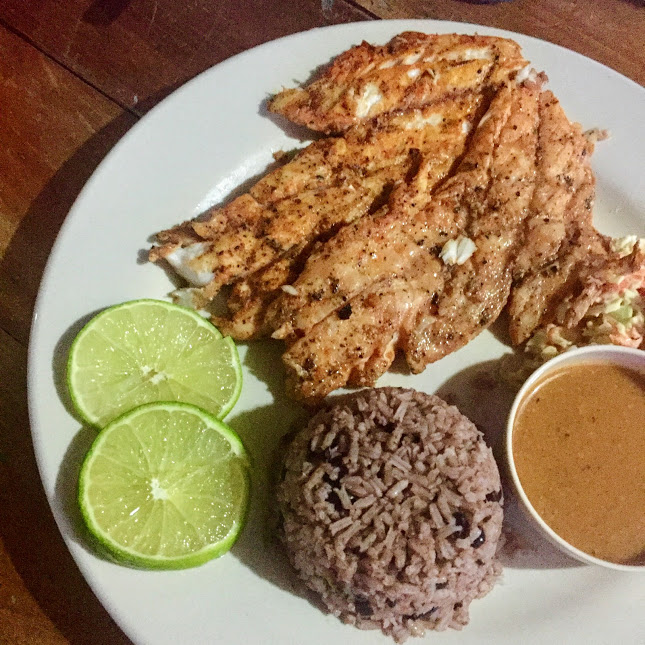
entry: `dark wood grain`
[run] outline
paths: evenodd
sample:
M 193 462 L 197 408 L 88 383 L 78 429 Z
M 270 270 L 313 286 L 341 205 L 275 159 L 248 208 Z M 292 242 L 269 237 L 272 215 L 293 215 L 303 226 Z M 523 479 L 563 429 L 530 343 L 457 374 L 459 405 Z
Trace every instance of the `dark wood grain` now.
M 56 527 L 40 483 L 30 439 L 26 400 L 26 350 L 33 307 L 46 259 L 69 208 L 98 163 L 143 112 L 178 85 L 214 63 L 248 47 L 288 33 L 333 22 L 365 18 L 365 12 L 339 2 L 326 12 L 316 3 L 307 1 L 239 3 L 234 13 L 220 3 L 75 0 L 65 3 L 43 1 L 30 3 L 4 1 L 0 5 L 0 402 L 0 645 L 86 645 L 125 645 L 129 642 L 95 598 L 73 562 Z
M 97 92 L 63 68 L 5 29 L 0 29 L 0 57 L 3 81 L 0 85 L 0 182 L 0 259 L 0 327 L 23 344 L 27 339 L 32 308 L 43 267 L 58 230 L 74 199 L 100 160 L 137 119 Z
M 136 119 L 12 33 L 0 27 L 0 231 L 0 504 L 0 644 L 110 643 L 114 645 L 128 642 L 90 591 L 71 558 L 56 527 L 41 485 L 30 440 L 26 396 L 26 347 L 33 304 L 46 258 L 66 213 L 95 166 Z
M 354 0 L 358 4 L 375 16 L 388 19 L 403 18 L 426 18 L 467 22 L 501 28 L 537 37 L 561 45 L 604 63 L 641 84 L 645 84 L 645 4 L 638 0 L 516 0 L 491 4 L 469 0 Z
M 26 348 L 0 329 L 0 394 L 3 404 L 0 419 L 0 644 L 59 645 L 67 642 L 75 644 L 125 645 L 129 643 L 89 589 L 73 561 L 56 527 L 40 482 L 28 430 L 26 398 Z
M 66 0 L 43 0 L 26 4 L 23 0 L 3 0 L 0 18 L 58 61 L 68 67 L 122 105 L 143 113 L 178 86 L 210 66 L 246 49 L 282 36 L 328 24 L 370 18 L 366 11 L 344 2 L 322 2 L 314 0 L 292 0 L 288 2 L 271 0 L 241 0 L 237 2 L 156 0 Z

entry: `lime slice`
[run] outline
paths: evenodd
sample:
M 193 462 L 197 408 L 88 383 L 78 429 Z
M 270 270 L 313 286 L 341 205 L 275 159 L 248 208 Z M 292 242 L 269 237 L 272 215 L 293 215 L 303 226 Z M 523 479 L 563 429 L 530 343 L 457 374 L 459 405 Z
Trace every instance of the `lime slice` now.
M 249 495 L 249 461 L 242 442 L 231 428 L 200 408 L 183 403 L 162 402 L 144 405 L 119 417 L 100 432 L 83 462 L 79 482 L 79 502 L 82 515 L 89 530 L 111 557 L 121 563 L 148 569 L 176 569 L 197 566 L 226 552 L 234 543 L 244 523 Z
M 222 419 L 233 406 L 239 397 L 242 382 L 241 367 L 236 347 L 231 338 L 224 338 L 211 323 L 192 310 L 161 301 L 144 299 L 124 303 L 107 309 L 96 316 L 82 329 L 72 344 L 68 361 L 68 388 L 77 411 L 86 422 L 101 427 L 128 410 L 148 402 L 161 401 L 181 401 L 199 406 Z

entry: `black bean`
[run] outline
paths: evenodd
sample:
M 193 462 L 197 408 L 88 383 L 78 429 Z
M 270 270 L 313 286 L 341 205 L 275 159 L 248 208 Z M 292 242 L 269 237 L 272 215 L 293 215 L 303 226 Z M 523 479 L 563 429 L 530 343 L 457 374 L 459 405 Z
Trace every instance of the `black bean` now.
M 499 490 L 489 493 L 486 495 L 485 500 L 489 502 L 499 502 L 502 498 L 502 491 L 500 488 Z
M 433 614 L 437 611 L 437 607 L 432 607 L 430 610 L 414 617 L 421 619 L 426 619 L 424 620 L 430 619 Z
M 338 470 L 338 473 L 336 477 L 336 481 L 340 481 L 344 476 L 348 474 L 348 470 L 342 461 L 342 457 L 336 457 L 333 461 L 329 462 L 332 467 Z
M 429 620 L 433 613 L 437 611 L 437 607 L 432 607 L 429 611 L 422 613 L 404 615 L 403 618 L 415 620 L 421 619 L 424 620 Z
M 334 484 L 334 482 L 331 477 L 329 473 L 325 472 L 322 477 L 322 482 L 328 484 L 333 488 Z
M 338 475 L 337 477 L 339 481 L 348 474 L 348 469 L 344 463 L 341 456 L 338 456 L 329 462 L 332 467 L 338 469 Z
M 337 465 L 333 463 L 333 460 L 340 457 L 342 460 L 342 456 L 337 454 L 338 453 L 333 445 L 323 450 L 323 454 L 326 460 L 333 466 Z
M 470 522 L 464 513 L 460 511 L 453 513 L 456 525 L 461 527 L 461 532 L 453 534 L 457 539 L 463 539 L 469 536 L 470 530 Z
M 485 543 L 486 539 L 485 533 L 483 529 L 480 529 L 480 534 L 475 538 L 471 544 L 472 548 L 478 548 Z
M 338 449 L 341 454 L 345 454 L 348 449 L 350 444 L 350 440 L 348 434 L 344 432 L 340 432 L 335 439 L 335 443 Z
M 372 615 L 373 611 L 370 603 L 368 599 L 364 597 L 355 597 L 355 608 L 358 614 L 368 617 Z
M 331 493 L 327 500 L 333 505 L 335 511 L 341 515 L 345 515 L 346 513 L 342 503 L 338 494 L 334 489 Z

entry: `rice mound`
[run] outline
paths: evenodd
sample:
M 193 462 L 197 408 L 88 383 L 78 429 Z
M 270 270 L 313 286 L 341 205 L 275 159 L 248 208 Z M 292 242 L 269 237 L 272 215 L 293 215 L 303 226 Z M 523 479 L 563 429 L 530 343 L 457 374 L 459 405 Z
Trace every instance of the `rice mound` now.
M 318 593 L 332 614 L 362 629 L 378 628 L 401 642 L 411 635 L 423 635 L 425 629 L 461 628 L 467 623 L 470 601 L 489 592 L 502 570 L 495 556 L 502 525 L 502 492 L 498 469 L 491 452 L 474 424 L 440 398 L 406 388 L 368 389 L 337 399 L 317 414 L 294 439 L 285 453 L 283 477 L 276 492 L 282 521 L 281 534 L 292 565 L 309 588 Z

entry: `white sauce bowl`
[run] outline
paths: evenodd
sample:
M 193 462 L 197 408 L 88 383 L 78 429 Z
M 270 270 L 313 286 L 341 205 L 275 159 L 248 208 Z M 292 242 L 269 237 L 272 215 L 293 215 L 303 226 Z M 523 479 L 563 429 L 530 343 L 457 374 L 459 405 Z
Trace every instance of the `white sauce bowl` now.
M 515 490 L 525 513 L 541 531 L 546 538 L 563 552 L 584 563 L 599 565 L 616 570 L 645 572 L 645 564 L 620 564 L 596 558 L 573 546 L 557 534 L 541 517 L 531 503 L 523 488 L 516 469 L 513 452 L 513 431 L 518 410 L 523 399 L 539 380 L 552 371 L 571 364 L 587 362 L 610 362 L 616 365 L 645 373 L 645 351 L 637 349 L 608 345 L 594 345 L 570 350 L 550 360 L 535 371 L 526 381 L 516 396 L 507 421 L 506 450 L 509 470 Z M 640 510 L 645 514 L 645 508 Z

